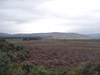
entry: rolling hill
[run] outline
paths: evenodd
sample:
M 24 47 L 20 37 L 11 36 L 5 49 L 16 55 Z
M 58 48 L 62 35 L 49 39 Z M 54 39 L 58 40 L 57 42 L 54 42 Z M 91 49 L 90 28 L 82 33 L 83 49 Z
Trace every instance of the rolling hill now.
M 94 34 L 90 34 L 88 35 L 95 39 L 100 39 L 100 33 L 95 33 Z
M 10 37 L 12 35 L 5 33 L 0 33 L 0 37 Z
M 40 35 L 43 36 L 52 36 L 48 39 L 91 39 L 91 37 L 87 35 L 85 35 L 74 33 L 64 33 L 55 32 L 51 33 L 44 33 L 34 34 L 38 36 Z
M 80 34 L 74 33 L 62 33 L 58 32 L 54 32 L 52 33 L 40 33 L 26 34 L 12 34 L 0 33 L 0 37 L 42 37 L 44 39 L 91 39 L 91 37 L 87 35 Z

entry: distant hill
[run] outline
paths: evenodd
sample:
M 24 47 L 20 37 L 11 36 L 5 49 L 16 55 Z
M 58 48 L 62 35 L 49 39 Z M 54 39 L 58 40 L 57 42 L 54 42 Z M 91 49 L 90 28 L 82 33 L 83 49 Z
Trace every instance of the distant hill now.
M 95 33 L 94 34 L 90 34 L 88 35 L 95 39 L 100 39 L 100 33 Z
M 39 36 L 39 35 L 44 36 L 52 36 L 48 39 L 91 39 L 91 37 L 87 35 L 80 34 L 74 33 L 64 33 L 54 32 L 52 33 L 43 33 L 35 34 Z
M 40 33 L 26 34 L 11 34 L 13 35 L 10 34 L 0 33 L 0 37 L 42 37 L 44 39 L 91 39 L 91 37 L 87 35 L 80 34 L 74 33 L 62 33 L 58 32 L 54 32 L 52 33 Z
M 0 37 L 10 37 L 12 35 L 5 33 L 0 33 Z

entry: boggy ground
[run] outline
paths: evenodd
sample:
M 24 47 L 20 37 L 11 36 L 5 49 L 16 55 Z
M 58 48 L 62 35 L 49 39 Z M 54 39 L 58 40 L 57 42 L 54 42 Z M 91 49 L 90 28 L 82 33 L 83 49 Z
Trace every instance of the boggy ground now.
M 100 61 L 100 40 L 40 40 L 22 41 L 18 40 L 20 41 L 10 41 L 10 42 L 18 44 L 21 44 L 25 46 L 29 49 L 30 49 L 30 52 L 28 53 L 30 56 L 30 58 L 26 61 L 24 62 L 32 62 L 34 64 L 38 65 L 42 65 L 46 67 L 48 69 L 62 69 L 66 70 L 65 69 L 69 70 L 79 65 L 81 65 L 87 62 L 92 62 L 94 64 L 99 61 Z

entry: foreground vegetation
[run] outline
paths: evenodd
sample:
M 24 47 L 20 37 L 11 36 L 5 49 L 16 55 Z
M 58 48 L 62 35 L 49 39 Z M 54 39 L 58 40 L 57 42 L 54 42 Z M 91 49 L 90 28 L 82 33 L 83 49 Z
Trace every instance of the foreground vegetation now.
M 64 72 L 50 70 L 46 70 L 43 66 L 37 66 L 33 64 L 29 63 L 24 63 L 24 61 L 28 59 L 30 57 L 27 53 L 30 51 L 28 49 L 27 51 L 25 47 L 21 45 L 13 44 L 9 43 L 3 39 L 0 39 L 0 75 L 62 75 L 63 73 Z
M 74 60 L 70 55 L 73 55 L 70 52 L 66 53 L 61 46 L 65 47 L 64 46 L 64 44 L 60 41 L 61 42 L 56 41 L 56 43 L 53 39 L 53 44 L 52 41 L 48 41 L 49 44 L 46 43 L 47 41 L 46 42 L 41 40 L 37 41 L 20 41 L 20 44 L 18 44 L 18 41 L 13 42 L 17 44 L 8 43 L 10 42 L 5 41 L 5 39 L 0 39 L 0 75 L 100 75 L 100 63 L 99 59 L 94 61 L 95 58 L 90 59 L 86 59 L 88 60 L 82 58 L 81 62 L 84 62 L 80 64 L 80 57 L 79 59 L 76 55 Z M 34 45 L 29 44 L 29 42 L 33 42 Z M 99 51 L 93 51 L 97 54 L 98 54 Z M 72 58 L 66 57 L 66 56 L 66 54 L 71 57 Z M 64 42 L 65 42 L 65 40 L 61 40 Z M 22 46 L 21 44 L 24 42 L 24 43 Z M 63 50 L 60 51 L 59 48 Z M 74 65 L 74 67 L 70 66 L 73 65 Z M 72 42 L 75 43 L 75 41 Z M 28 47 L 29 47 L 30 48 L 25 48 Z M 62 56 L 62 53 L 64 54 Z M 95 54 L 94 55 L 96 58 Z M 65 57 L 61 57 L 63 56 L 64 56 Z M 28 42 L 28 46 L 27 45 Z M 52 44 L 50 44 L 51 42 Z M 57 48 L 56 46 L 57 44 Z M 49 50 L 50 48 L 50 52 Z M 66 60 L 64 59 L 66 58 Z M 77 64 L 75 64 L 76 62 Z M 79 65 L 77 65 L 78 63 Z M 23 46 L 24 45 L 26 46 Z M 44 47 L 45 46 L 47 47 Z M 99 46 L 98 47 L 99 49 Z M 51 50 L 52 49 L 54 50 Z M 71 68 L 68 68 L 69 67 Z

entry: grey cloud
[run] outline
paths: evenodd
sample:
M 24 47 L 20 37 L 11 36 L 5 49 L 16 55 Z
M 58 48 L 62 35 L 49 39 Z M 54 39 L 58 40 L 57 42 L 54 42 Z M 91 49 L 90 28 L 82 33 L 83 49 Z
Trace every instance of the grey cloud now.
M 100 28 L 99 30 L 100 26 L 100 15 L 96 16 L 97 13 L 100 13 L 100 12 L 99 8 L 98 10 L 95 11 L 95 10 L 84 13 L 82 14 L 84 15 L 73 16 L 61 14 L 59 14 L 61 15 L 57 14 L 54 16 L 58 18 L 66 19 L 66 21 L 69 20 L 71 21 L 68 23 L 63 23 L 62 25 L 67 27 L 68 26 L 73 28 L 74 26 L 74 29 L 70 31 L 73 31 L 71 32 L 82 33 L 100 33 Z
M 0 20 L 5 21 L 15 21 L 17 23 L 21 23 L 33 20 L 39 19 L 40 18 L 41 19 L 45 14 L 44 15 L 45 11 L 46 10 L 39 9 L 37 8 L 39 4 L 43 3 L 45 1 L 50 1 L 48 0 L 0 0 L 1 5 L 0 6 Z
M 85 26 L 86 27 L 83 26 L 81 27 L 77 27 L 77 28 L 72 30 L 73 32 L 86 34 L 96 33 L 100 33 L 100 29 L 99 31 L 100 25 L 98 29 L 98 27 L 94 27 L 94 26 L 90 28 L 91 27 Z
M 0 12 L 0 20 L 5 21 L 14 21 L 18 23 L 21 22 L 25 22 L 39 18 L 39 15 L 38 14 L 34 14 L 27 12 L 26 12 L 22 10 L 12 9 L 8 9 L 10 10 L 5 10 Z M 7 12 L 7 13 L 6 14 L 6 12 Z
M 76 22 L 78 23 L 71 23 L 67 24 L 67 23 L 63 25 L 69 26 L 73 28 L 74 26 L 74 29 L 70 30 L 73 32 L 86 34 L 95 33 L 100 33 L 100 28 L 99 30 L 100 26 L 100 22 L 96 22 L 92 23 L 91 22 L 87 23 L 84 22 L 80 23 Z
M 21 31 L 13 27 L 13 25 L 10 24 L 3 24 L 3 23 L 0 23 L 0 32 L 3 32 L 3 33 L 15 33 L 15 32 L 20 32 Z M 13 28 L 12 27 L 13 27 Z
M 44 9 L 37 7 L 40 5 L 44 2 L 47 1 L 53 1 L 51 0 L 0 0 L 0 30 L 3 31 L 11 33 L 12 31 L 19 32 L 19 30 L 17 30 L 17 29 L 13 27 L 14 25 L 12 24 L 13 25 L 7 24 L 4 23 L 6 22 L 14 22 L 17 26 L 19 23 L 23 23 L 33 21 L 40 19 L 41 19 L 49 17 L 53 17 L 63 19 L 67 21 L 68 20 L 70 20 L 69 24 L 68 22 L 67 22 L 63 24 L 59 24 L 65 26 L 67 26 L 65 27 L 70 26 L 75 28 L 71 31 L 76 32 L 85 33 L 89 32 L 87 33 L 96 32 L 100 32 L 100 17 L 96 17 L 95 15 L 100 12 L 100 9 L 98 9 L 81 14 L 83 15 L 72 16 L 67 14 L 57 13 L 51 12 L 44 8 Z M 13 28 L 12 30 L 12 26 Z
M 85 12 L 86 13 L 81 13 L 81 15 L 77 15 L 75 16 L 74 14 L 74 16 L 66 14 L 54 13 L 51 12 L 52 16 L 57 17 L 55 18 L 60 18 L 68 20 L 81 20 L 85 21 L 83 20 L 94 21 L 98 21 L 99 23 L 100 17 L 98 17 L 94 16 L 98 13 L 100 13 L 100 8 L 98 9 L 97 9 Z

